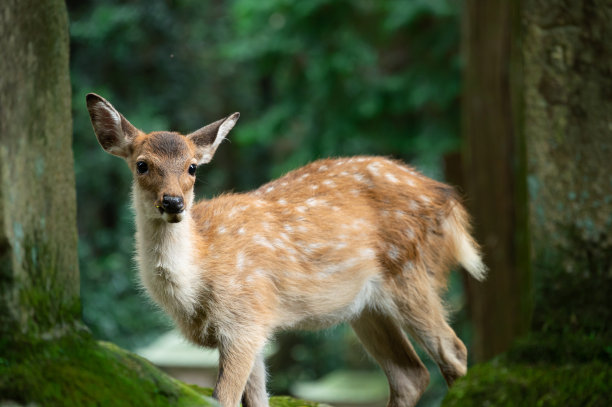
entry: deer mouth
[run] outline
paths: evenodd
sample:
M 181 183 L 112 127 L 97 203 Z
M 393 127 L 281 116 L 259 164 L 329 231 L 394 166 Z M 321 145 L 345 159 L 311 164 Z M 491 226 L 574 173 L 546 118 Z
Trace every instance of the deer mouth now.
M 170 223 L 179 223 L 182 219 L 182 213 L 179 213 L 175 214 L 167 214 L 166 219 L 167 222 Z
M 166 222 L 171 223 L 176 223 L 180 222 L 183 218 L 184 213 L 184 209 L 178 212 L 169 212 L 164 209 L 161 205 L 155 205 L 155 206 L 158 210 L 161 216 Z
M 183 218 L 184 212 L 182 211 L 178 213 L 170 213 L 165 211 L 162 213 L 162 217 L 166 222 L 171 223 L 177 223 L 181 222 Z

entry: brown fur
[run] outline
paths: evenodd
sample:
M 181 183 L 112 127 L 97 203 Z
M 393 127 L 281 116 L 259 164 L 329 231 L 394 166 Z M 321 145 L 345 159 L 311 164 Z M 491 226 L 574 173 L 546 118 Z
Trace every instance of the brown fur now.
M 96 132 L 104 149 L 125 158 L 134 173 L 134 205 L 136 212 L 138 258 L 142 282 L 155 300 L 173 317 L 187 338 L 200 345 L 220 348 L 220 372 L 214 395 L 226 407 L 234 407 L 242 400 L 247 406 L 267 406 L 262 348 L 275 330 L 294 327 L 319 328 L 348 320 L 370 354 L 378 361 L 389 380 L 391 392 L 389 406 L 413 406 L 427 386 L 430 377 L 402 330 L 408 331 L 436 361 L 449 385 L 466 372 L 467 350 L 446 322 L 446 312 L 439 296 L 445 287 L 449 269 L 459 262 L 478 279 L 485 275 L 476 244 L 469 234 L 468 216 L 452 188 L 424 176 L 402 163 L 385 158 L 366 156 L 315 161 L 249 193 L 224 195 L 209 201 L 192 202 L 194 177 L 188 174 L 190 164 L 207 162 L 238 117 L 234 114 L 187 136 L 167 132 L 145 133 L 122 132 L 124 118 L 103 98 L 88 95 L 88 105 Z M 180 196 L 187 203 L 184 213 L 172 215 L 155 212 L 164 195 Z M 145 174 L 136 173 L 136 161 L 147 161 L 150 170 Z

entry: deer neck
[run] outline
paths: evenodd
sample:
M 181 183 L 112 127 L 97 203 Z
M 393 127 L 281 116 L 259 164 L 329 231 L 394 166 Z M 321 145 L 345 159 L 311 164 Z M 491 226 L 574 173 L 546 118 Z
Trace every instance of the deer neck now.
M 199 269 L 196 265 L 195 252 L 193 245 L 194 222 L 187 212 L 182 221 L 177 223 L 169 223 L 159 218 L 151 216 L 150 208 L 144 206 L 148 204 L 141 198 L 138 187 L 134 186 L 133 195 L 133 202 L 136 218 L 136 254 L 141 282 L 151 297 L 163 308 L 176 318 L 183 318 L 195 315 L 200 288 Z

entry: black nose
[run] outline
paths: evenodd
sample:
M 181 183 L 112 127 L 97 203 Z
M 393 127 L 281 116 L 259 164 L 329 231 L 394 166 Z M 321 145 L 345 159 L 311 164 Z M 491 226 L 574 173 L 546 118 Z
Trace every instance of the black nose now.
M 183 211 L 184 207 L 184 203 L 182 197 L 163 195 L 162 205 L 163 209 L 168 213 L 173 214 L 179 213 Z

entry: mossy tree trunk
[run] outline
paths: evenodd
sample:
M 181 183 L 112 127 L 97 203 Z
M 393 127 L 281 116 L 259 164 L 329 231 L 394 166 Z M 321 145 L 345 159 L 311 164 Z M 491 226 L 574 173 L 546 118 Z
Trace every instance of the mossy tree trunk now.
M 60 336 L 73 328 L 80 316 L 75 187 L 71 139 L 72 124 L 70 102 L 68 17 L 64 2 L 60 0 L 5 0 L 0 3 L 0 161 L 0 310 L 0 336 L 3 341 L 35 336 L 48 338 Z
M 592 333 L 608 329 L 612 314 L 609 306 L 612 295 L 612 16 L 612 0 L 588 0 L 570 3 L 556 0 L 540 1 L 525 1 L 522 12 L 524 25 L 525 135 L 528 149 L 531 228 L 531 238 L 534 255 L 533 267 L 537 277 L 538 297 L 535 318 L 535 328 L 546 331 L 569 332 L 582 331 Z
M 484 284 L 466 278 L 469 309 L 474 326 L 474 341 L 471 352 L 476 361 L 485 360 L 508 349 L 514 339 L 528 330 L 531 316 L 531 285 L 527 233 L 527 213 L 524 147 L 522 143 L 520 73 L 520 65 L 513 62 L 513 55 L 520 51 L 517 1 L 494 0 L 489 2 L 469 1 L 464 2 L 463 24 L 463 52 L 465 59 L 462 128 L 464 142 L 463 155 L 463 181 L 468 199 L 467 204 L 474 217 L 477 240 L 482 243 L 486 265 L 491 270 Z
M 529 223 L 532 267 L 535 285 L 535 303 L 531 331 L 515 343 L 507 353 L 487 363 L 472 367 L 466 377 L 456 383 L 445 400 L 444 406 L 518 405 L 609 406 L 609 385 L 612 380 L 612 325 L 612 309 L 609 305 L 612 292 L 612 124 L 612 0 L 588 0 L 577 2 L 558 0 L 524 0 L 517 4 L 522 28 L 522 52 L 506 51 L 509 63 L 522 66 L 522 80 L 516 94 L 522 94 L 520 112 L 512 121 L 524 141 L 528 163 L 526 176 L 529 192 Z M 508 5 L 499 3 L 496 8 L 507 9 Z

